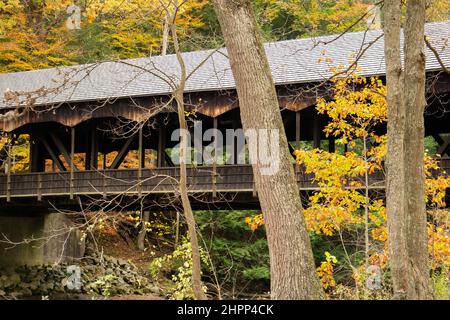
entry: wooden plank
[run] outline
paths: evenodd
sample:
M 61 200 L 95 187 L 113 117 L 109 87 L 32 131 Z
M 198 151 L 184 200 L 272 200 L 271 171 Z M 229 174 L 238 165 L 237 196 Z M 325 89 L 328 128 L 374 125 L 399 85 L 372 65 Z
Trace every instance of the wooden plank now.
M 63 156 L 67 164 L 71 167 L 72 165 L 71 166 L 72 161 L 71 160 L 71 156 L 62 142 L 59 138 L 60 137 L 56 136 L 52 131 L 50 134 L 50 136 L 51 138 L 55 144 L 58 149 L 59 153 Z M 72 133 L 72 130 L 74 130 L 74 128 L 71 128 L 71 148 L 72 146 L 72 137 L 74 140 L 74 137 Z M 74 165 L 74 171 L 78 170 L 77 169 Z
M 129 151 L 130 146 L 133 141 L 135 138 L 135 136 L 133 135 L 127 139 L 119 152 L 115 158 L 113 162 L 110 167 L 110 169 L 118 169 L 121 164 L 125 158 Z
M 443 143 L 445 142 L 442 138 L 438 133 L 433 133 L 432 136 L 439 145 L 445 144 Z
M 44 146 L 52 159 L 53 162 L 58 168 L 61 172 L 67 171 L 67 169 L 64 165 L 61 160 L 54 152 L 46 139 L 42 139 L 42 141 L 41 141 Z

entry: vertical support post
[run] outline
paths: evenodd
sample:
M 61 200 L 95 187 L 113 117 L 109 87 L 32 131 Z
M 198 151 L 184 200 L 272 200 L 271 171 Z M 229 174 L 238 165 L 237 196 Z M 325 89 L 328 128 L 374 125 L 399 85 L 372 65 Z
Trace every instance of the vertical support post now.
M 144 133 L 143 135 L 144 128 L 142 128 L 140 129 L 139 138 L 140 150 L 139 154 L 140 160 L 140 166 L 143 170 L 145 168 L 145 164 L 146 150 L 145 148 L 143 138 L 144 140 Z
M 300 111 L 297 111 L 296 114 L 296 150 L 300 150 L 300 144 L 301 138 L 300 134 L 301 130 L 301 116 Z M 296 172 L 298 172 L 300 168 L 300 167 L 296 160 L 296 164 L 295 166 Z
M 107 183 L 106 178 L 107 180 L 106 174 L 107 166 L 106 168 L 107 162 L 107 154 L 105 150 L 103 153 L 103 182 L 103 198 L 106 199 L 107 197 L 107 192 L 106 187 L 107 189 Z
M 8 139 L 8 151 L 6 167 L 5 168 L 7 176 L 7 195 L 6 193 L 7 198 L 7 202 L 10 202 L 11 200 L 11 151 L 12 153 L 11 139 L 10 134 L 7 135 Z
M 142 180 L 142 170 L 144 166 L 144 154 L 145 150 L 143 148 L 143 127 L 139 127 L 138 138 L 138 145 L 139 143 L 138 150 L 138 163 L 139 161 L 138 168 L 138 192 L 140 198 L 142 194 L 141 178 Z
M 320 148 L 320 138 L 321 134 L 320 129 L 320 119 L 318 114 L 316 113 L 314 113 L 313 128 L 313 147 L 316 148 Z
M 91 142 L 92 147 L 91 150 L 91 165 L 92 169 L 97 170 L 98 168 L 98 146 L 99 148 L 98 141 L 98 135 L 97 124 L 94 124 L 92 129 Z
M 164 129 L 161 124 L 159 128 L 158 141 L 158 156 L 157 154 L 158 160 L 158 167 L 164 167 L 165 165 L 165 133 Z
M 90 127 L 88 130 L 88 134 L 86 134 L 86 143 L 85 162 L 85 169 L 86 171 L 91 169 L 92 163 L 91 164 L 92 156 L 92 131 Z
M 71 127 L 71 135 L 70 163 L 70 199 L 73 200 L 74 198 L 74 172 L 75 166 L 74 162 L 75 146 L 75 128 L 73 127 Z
M 29 159 L 30 163 L 29 170 L 31 172 L 36 172 L 35 156 L 36 156 L 35 154 L 37 150 L 36 149 L 36 144 L 34 140 L 32 135 L 30 135 L 30 139 L 29 143 L 30 143 L 29 155 Z
M 213 162 L 212 181 L 212 195 L 214 200 L 217 196 L 217 185 L 216 187 L 217 179 L 217 167 L 218 147 L 218 141 L 217 137 L 218 136 L 214 137 L 214 155 Z M 213 123 L 214 131 L 217 132 L 218 126 L 218 121 L 217 117 L 213 117 Z
M 98 136 L 97 127 L 96 123 L 93 123 L 90 129 L 90 134 L 89 136 L 90 138 L 87 145 L 88 145 L 88 150 L 86 153 L 86 165 L 85 169 L 88 170 L 97 170 L 98 168 Z
M 39 139 L 37 138 L 33 135 L 30 140 L 30 171 L 33 172 L 40 172 L 45 171 L 45 161 L 43 158 L 41 145 Z

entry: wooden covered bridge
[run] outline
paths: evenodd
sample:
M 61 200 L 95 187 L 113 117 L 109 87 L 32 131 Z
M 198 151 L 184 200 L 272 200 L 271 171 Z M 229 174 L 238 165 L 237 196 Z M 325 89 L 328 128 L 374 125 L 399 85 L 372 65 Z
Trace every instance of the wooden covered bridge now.
M 177 142 L 171 140 L 171 134 L 178 127 L 177 117 L 171 101 L 171 93 L 178 80 L 179 67 L 175 56 L 168 55 L 55 69 L 49 69 L 0 75 L 0 130 L 8 133 L 9 141 L 0 152 L 0 159 L 3 169 L 0 175 L 0 206 L 15 208 L 22 206 L 46 206 L 50 203 L 64 205 L 72 204 L 77 200 L 119 196 L 131 197 L 144 196 L 150 201 L 162 205 L 176 192 L 178 171 L 169 154 Z M 284 41 L 267 44 L 266 48 L 277 90 L 288 140 L 297 145 L 301 141 L 315 147 L 336 150 L 334 140 L 326 137 L 322 131 L 327 122 L 326 117 L 319 115 L 314 108 L 317 96 L 330 97 L 329 82 L 331 65 L 348 65 L 350 59 L 357 59 L 362 76 L 384 76 L 383 40 L 379 30 L 346 34 L 333 41 L 334 36 Z M 232 74 L 225 50 L 184 53 L 189 75 L 186 87 L 185 99 L 190 118 L 201 121 L 203 131 L 214 127 L 222 131 L 241 128 L 238 102 Z M 190 191 L 195 208 L 232 207 L 252 208 L 258 205 L 251 166 L 230 159 L 227 164 L 193 165 L 188 170 Z M 427 50 L 428 104 L 425 115 L 426 135 L 432 137 L 439 145 L 438 151 L 442 156 L 441 167 L 450 170 L 450 76 L 440 71 L 441 66 L 431 51 Z M 426 31 L 431 43 L 437 48 L 443 62 L 450 67 L 450 50 L 445 44 L 450 36 L 450 21 L 427 24 Z M 22 135 L 30 136 L 29 163 L 26 172 L 16 172 L 11 169 L 15 160 L 8 156 L 8 149 Z M 295 168 L 300 190 L 313 190 L 315 186 L 311 176 L 305 175 L 300 168 Z M 383 177 L 372 176 L 371 189 L 383 189 Z

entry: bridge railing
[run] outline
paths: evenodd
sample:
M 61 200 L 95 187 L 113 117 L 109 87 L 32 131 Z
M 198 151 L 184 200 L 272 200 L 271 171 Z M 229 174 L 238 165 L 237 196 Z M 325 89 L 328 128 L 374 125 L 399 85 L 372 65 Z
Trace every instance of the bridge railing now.
M 55 196 L 75 194 L 82 195 L 113 194 L 162 193 L 175 192 L 178 186 L 179 174 L 179 168 L 174 167 L 167 168 L 145 169 L 103 170 L 97 171 L 79 171 L 73 172 L 73 180 L 70 172 L 22 173 L 8 175 L 0 174 L 0 198 L 23 197 L 32 197 Z M 205 167 L 191 167 L 187 169 L 187 184 L 190 192 L 251 192 L 255 190 L 252 168 L 250 165 L 229 165 L 231 166 Z M 313 190 L 319 188 L 313 180 L 314 176 L 310 174 L 305 174 L 301 168 L 295 172 L 300 190 Z M 384 176 L 381 172 L 370 176 L 370 187 L 380 189 L 384 187 Z M 450 173 L 450 158 L 440 159 L 441 168 Z M 362 181 L 362 177 L 356 180 Z
M 11 174 L 8 178 L 5 174 L 0 175 L 0 197 L 18 197 L 43 196 L 77 194 L 109 194 L 146 192 L 151 193 L 163 193 L 172 192 L 177 188 L 180 173 L 177 167 L 170 168 L 109 170 L 91 171 L 79 171 L 73 172 L 73 176 L 68 172 L 23 173 Z M 243 166 L 209 167 L 187 168 L 187 183 L 190 192 L 210 192 L 214 189 L 218 191 L 248 191 L 253 189 L 253 175 L 251 166 Z

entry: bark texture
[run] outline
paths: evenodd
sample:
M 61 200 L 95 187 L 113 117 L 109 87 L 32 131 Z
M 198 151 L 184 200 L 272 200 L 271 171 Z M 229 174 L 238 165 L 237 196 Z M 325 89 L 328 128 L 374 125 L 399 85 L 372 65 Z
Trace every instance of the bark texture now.
M 390 264 L 394 291 L 394 299 L 405 299 L 408 286 L 408 264 L 406 222 L 405 169 L 405 130 L 406 106 L 403 102 L 403 75 L 400 45 L 401 19 L 401 1 L 387 0 L 384 5 L 385 13 L 385 23 L 384 27 L 386 71 L 388 118 L 387 132 L 388 138 L 388 148 L 386 162 L 387 175 L 386 180 L 386 202 L 388 221 Z
M 424 34 L 426 0 L 408 0 L 406 17 L 404 50 L 405 54 L 405 71 L 404 86 L 406 109 L 406 165 L 405 176 L 407 200 L 407 231 L 408 237 L 407 241 L 410 269 L 410 278 L 408 290 L 408 299 L 430 299 L 428 254 L 428 246 L 427 223 L 425 193 L 424 148 L 424 137 L 425 133 L 424 122 L 424 110 L 426 105 L 425 92 L 425 73 Z
M 145 251 L 145 243 L 147 232 L 147 227 L 146 223 L 149 222 L 149 218 L 150 212 L 148 211 L 144 211 L 142 214 L 141 223 L 142 223 L 140 232 L 139 233 L 137 239 L 137 246 L 140 251 Z
M 279 150 L 272 150 L 279 153 L 280 157 L 279 171 L 272 175 L 262 175 L 260 170 L 262 164 L 252 159 L 255 183 L 265 220 L 270 257 L 271 283 L 271 294 L 273 299 L 318 299 L 323 298 L 323 291 L 316 275 L 310 240 L 303 217 L 299 192 L 290 158 L 287 139 L 285 134 L 274 84 L 268 62 L 251 5 L 251 0 L 215 0 L 214 5 L 226 44 L 233 74 L 235 79 L 239 100 L 241 116 L 244 130 L 253 129 L 279 130 Z
M 194 296 L 196 300 L 206 300 L 207 298 L 203 291 L 201 279 L 201 268 L 200 249 L 198 241 L 196 224 L 195 219 L 188 195 L 187 184 L 187 170 L 186 165 L 187 143 L 187 128 L 184 103 L 184 92 L 187 76 L 186 66 L 180 50 L 175 22 L 174 21 L 176 16 L 174 15 L 170 21 L 170 27 L 176 55 L 180 68 L 181 72 L 179 84 L 173 93 L 174 98 L 176 102 L 180 131 L 180 148 L 179 152 L 180 164 L 180 171 L 179 190 L 188 229 L 192 255 L 192 287 Z M 178 8 L 178 1 L 175 1 L 175 7 Z
M 425 196 L 424 147 L 424 109 L 426 104 L 425 95 L 425 63 L 424 48 L 425 0 L 411 0 L 407 1 L 406 20 L 404 30 L 404 66 L 402 70 L 402 59 L 400 55 L 401 7 L 401 1 L 393 0 L 385 0 L 385 35 L 386 75 L 388 91 L 388 152 L 386 165 L 387 169 L 387 204 L 390 256 L 390 260 L 394 289 L 394 299 L 425 299 L 430 298 L 427 238 Z

